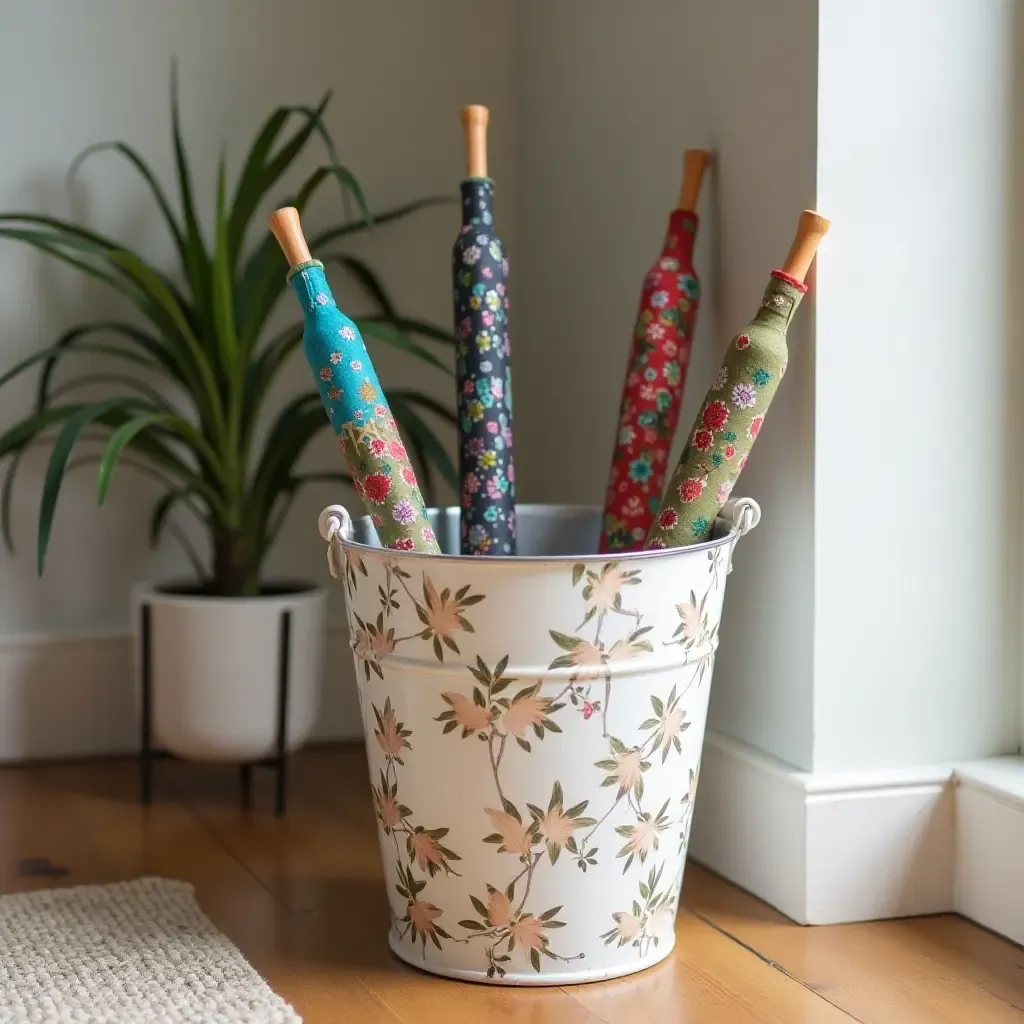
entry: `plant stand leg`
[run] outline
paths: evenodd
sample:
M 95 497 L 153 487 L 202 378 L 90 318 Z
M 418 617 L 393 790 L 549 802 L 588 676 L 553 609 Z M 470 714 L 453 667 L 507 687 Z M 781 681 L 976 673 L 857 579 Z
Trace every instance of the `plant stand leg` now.
M 142 603 L 140 610 L 139 640 L 140 674 L 141 733 L 140 754 L 140 779 L 141 799 L 142 805 L 150 805 L 152 800 L 152 783 L 154 754 L 152 742 L 151 646 L 151 606 L 147 603 Z
M 289 670 L 291 638 L 291 611 L 283 611 L 281 620 L 279 661 L 277 734 L 276 757 L 276 782 L 275 815 L 279 817 L 284 816 L 286 809 L 287 777 L 287 721 L 290 674 Z
M 252 806 L 253 776 L 251 764 L 246 763 L 239 766 L 240 786 L 240 802 L 242 810 L 247 812 L 251 810 Z

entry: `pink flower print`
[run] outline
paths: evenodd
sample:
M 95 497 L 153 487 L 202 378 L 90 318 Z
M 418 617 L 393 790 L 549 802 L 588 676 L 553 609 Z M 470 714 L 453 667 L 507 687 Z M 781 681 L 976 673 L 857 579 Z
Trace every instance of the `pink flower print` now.
M 716 494 L 716 501 L 720 504 L 724 504 L 730 496 L 736 480 L 728 480 L 719 485 Z
M 381 404 L 377 404 L 374 409 L 375 415 L 378 417 L 383 417 L 387 415 L 388 411 L 387 407 Z M 394 427 L 393 423 L 388 426 Z
M 315 296 L 315 300 L 317 304 L 322 306 L 326 305 L 330 301 L 328 296 L 325 293 L 321 292 Z
M 734 405 L 739 408 L 751 408 L 756 404 L 757 398 L 757 393 L 754 386 L 746 383 L 741 383 L 734 386 L 732 390 L 732 400 Z
M 493 325 L 494 321 L 494 314 L 486 310 L 482 315 L 482 321 L 483 325 L 489 327 Z
M 409 501 L 404 499 L 395 503 L 392 509 L 392 515 L 395 521 L 402 525 L 408 525 L 415 521 L 417 517 L 417 512 Z
M 423 540 L 428 543 L 433 543 L 437 540 L 434 532 L 430 526 L 426 526 L 422 528 L 421 533 Z
M 404 467 L 401 471 L 401 476 L 406 485 L 414 488 L 417 484 L 416 477 L 414 471 L 409 467 Z
M 342 389 L 335 386 L 327 390 L 327 396 L 330 401 L 336 401 L 340 399 L 342 395 Z
M 507 277 L 509 268 L 508 267 L 508 263 L 507 258 L 502 259 L 503 276 Z
M 408 454 L 404 444 L 400 441 L 390 441 L 387 445 L 387 449 L 389 456 L 397 461 L 406 461 L 408 458 Z
M 756 416 L 751 422 L 747 432 L 748 439 L 756 439 L 759 434 L 764 421 L 764 415 Z
M 749 347 L 750 343 L 750 337 L 741 333 L 735 340 L 735 348 L 738 350 L 743 350 Z
M 683 502 L 688 503 L 695 501 L 702 495 L 706 485 L 706 481 L 700 478 L 693 477 L 685 479 L 678 489 L 678 494 Z
M 651 322 L 646 329 L 646 337 L 650 340 L 657 341 L 664 337 L 665 331 L 664 327 L 659 322 Z
M 510 462 L 507 468 L 507 477 L 510 484 L 515 482 L 515 478 L 514 463 Z
M 599 711 L 599 703 L 593 703 L 589 701 L 584 701 L 582 708 L 582 713 L 584 720 L 589 720 L 598 709 Z
M 346 325 L 339 330 L 340 337 L 347 341 L 352 341 L 356 339 L 356 333 L 352 326 Z
M 737 466 L 737 469 L 740 473 L 744 469 L 747 462 L 747 456 L 743 456 L 740 460 Z
M 371 520 L 373 524 L 377 529 L 383 526 L 383 520 L 382 516 L 377 513 L 371 513 Z
M 670 340 L 664 343 L 662 350 L 668 358 L 673 358 L 678 351 L 678 347 L 676 343 Z
M 396 540 L 391 547 L 395 550 L 413 550 L 415 546 L 415 541 L 411 538 L 407 537 L 403 537 Z
M 463 388 L 463 392 L 468 395 L 475 394 L 475 383 L 472 379 L 468 379 L 464 381 Z
M 471 321 L 469 317 L 465 317 L 459 322 L 458 329 L 459 337 L 464 339 L 471 333 Z
M 501 498 L 503 493 L 500 485 L 501 481 L 499 476 L 488 477 L 486 488 L 488 497 L 493 500 L 497 500 Z
M 363 410 L 359 409 L 354 413 L 356 420 L 362 420 L 364 416 Z
M 332 352 L 329 357 L 330 363 L 336 365 L 340 362 L 342 358 L 342 354 L 339 352 Z
M 496 286 L 495 290 L 496 290 L 499 295 L 504 296 L 505 294 L 505 288 L 504 284 L 499 282 Z
M 326 381 L 331 381 L 332 377 L 332 371 L 330 367 L 322 367 L 319 372 L 320 379 Z
M 492 434 L 498 434 L 499 425 L 497 422 L 492 420 L 487 422 L 486 427 L 487 431 Z
M 349 364 L 351 370 L 358 372 L 362 370 L 363 364 L 358 360 L 352 360 Z
M 707 451 L 712 447 L 714 442 L 712 432 L 704 428 L 700 428 L 693 434 L 693 446 L 700 451 Z
M 504 391 L 504 386 L 501 378 L 493 377 L 490 380 L 490 391 L 493 397 L 499 400 L 503 397 Z
M 736 449 L 734 445 L 730 444 L 725 447 L 723 452 L 725 459 L 732 459 L 736 453 Z
M 501 428 L 501 432 L 503 440 L 507 448 L 512 448 L 512 428 L 506 425 Z
M 473 473 L 468 473 L 463 481 L 463 492 L 467 495 L 472 495 L 479 491 L 481 484 L 479 477 Z
M 493 270 L 489 267 L 484 267 L 481 271 L 481 276 L 486 279 L 490 279 L 493 275 Z
M 470 456 L 475 457 L 479 456 L 485 449 L 485 445 L 482 438 L 474 437 L 467 442 L 467 452 Z
M 658 525 L 661 529 L 670 530 L 674 528 L 678 522 L 679 518 L 678 513 L 673 509 L 669 508 L 662 511 L 658 518 Z
M 720 401 L 715 401 L 707 404 L 702 416 L 702 420 L 703 424 L 707 429 L 712 431 L 721 430 L 727 421 L 729 416 L 729 412 L 725 403 Z
M 384 453 L 387 447 L 387 442 L 380 438 L 373 438 L 369 441 L 368 446 L 372 454 L 379 457 Z

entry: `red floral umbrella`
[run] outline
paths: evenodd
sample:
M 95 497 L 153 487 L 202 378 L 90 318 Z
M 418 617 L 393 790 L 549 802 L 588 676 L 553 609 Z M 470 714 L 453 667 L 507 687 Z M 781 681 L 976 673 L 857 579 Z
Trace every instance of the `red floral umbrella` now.
M 604 552 L 636 550 L 642 548 L 660 505 L 670 450 L 678 421 L 700 295 L 700 286 L 692 261 L 698 218 L 694 211 L 709 153 L 690 149 L 684 155 L 684 175 L 678 205 L 670 215 L 663 251 L 645 277 L 624 385 L 606 499 L 599 551 Z

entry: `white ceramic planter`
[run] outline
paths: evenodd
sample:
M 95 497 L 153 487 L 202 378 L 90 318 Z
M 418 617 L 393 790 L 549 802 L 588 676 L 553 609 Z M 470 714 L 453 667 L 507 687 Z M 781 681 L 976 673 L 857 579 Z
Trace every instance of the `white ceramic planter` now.
M 141 604 L 150 605 L 152 723 L 156 744 L 177 756 L 197 760 L 252 762 L 272 754 L 276 747 L 281 612 L 291 611 L 287 736 L 288 748 L 293 751 L 308 738 L 320 711 L 323 680 L 326 592 L 317 587 L 292 593 L 248 598 L 214 598 L 163 593 L 159 588 L 140 584 L 132 594 L 136 672 L 140 663 L 138 637 Z
M 368 519 L 353 524 L 339 505 L 323 511 L 320 522 L 334 575 L 343 577 L 391 917 L 389 945 L 401 959 L 439 975 L 508 984 L 567 984 L 631 974 L 669 955 L 696 791 L 712 668 L 732 548 L 760 516 L 755 503 L 742 499 L 727 506 L 713 541 L 691 548 L 633 553 L 616 558 L 579 554 L 596 548 L 601 511 L 522 505 L 517 510 L 520 558 L 434 556 L 380 550 Z M 457 550 L 457 508 L 433 516 L 443 550 Z

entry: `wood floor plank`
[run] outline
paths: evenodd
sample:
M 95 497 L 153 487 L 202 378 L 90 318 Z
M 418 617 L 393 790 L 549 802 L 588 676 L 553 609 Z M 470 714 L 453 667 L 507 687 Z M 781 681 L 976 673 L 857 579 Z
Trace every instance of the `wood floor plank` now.
M 1021 1024 L 1024 1018 L 1024 950 L 949 914 L 940 917 L 801 928 L 759 901 L 695 864 L 687 867 L 682 903 L 686 908 L 779 965 L 786 972 L 867 1024 L 895 1022 L 902 1024 Z
M 289 814 L 279 821 L 262 809 L 245 814 L 238 807 L 237 774 L 229 768 L 178 764 L 159 765 L 156 803 L 146 810 L 137 803 L 137 767 L 129 762 L 0 769 L 0 891 L 113 881 L 149 874 L 183 879 L 194 884 L 202 908 L 309 1024 L 482 1024 L 493 1020 L 518 1024 L 728 1024 L 999 1024 L 1024 1021 L 1024 950 L 953 916 L 804 929 L 695 864 L 688 866 L 675 952 L 665 963 L 633 977 L 592 985 L 536 990 L 491 987 L 445 981 L 407 967 L 391 956 L 385 943 L 388 913 L 362 748 L 311 749 L 293 760 Z M 259 779 L 258 808 L 270 807 L 269 776 Z
M 571 989 L 572 995 L 610 1024 L 637 1024 L 641 1021 L 672 1022 L 682 1024 L 851 1024 L 854 1018 L 779 971 L 691 914 L 683 913 L 676 922 L 676 950 L 665 963 L 632 977 Z
M 102 762 L 86 766 L 38 767 L 0 770 L 0 887 L 4 893 L 57 885 L 102 883 L 149 875 L 178 878 L 194 885 L 201 908 L 236 945 L 276 991 L 299 1009 L 308 1024 L 335 1024 L 342 1009 L 368 1024 L 395 1024 L 397 1019 L 342 962 L 323 957 L 321 938 L 227 853 L 192 813 L 173 801 L 161 800 L 146 810 L 137 803 L 137 773 L 130 764 Z M 52 866 L 48 876 L 25 874 L 25 861 Z M 57 867 L 67 872 L 57 879 L 51 876 Z

